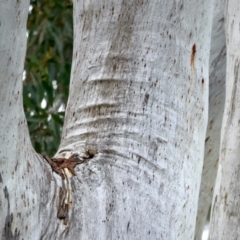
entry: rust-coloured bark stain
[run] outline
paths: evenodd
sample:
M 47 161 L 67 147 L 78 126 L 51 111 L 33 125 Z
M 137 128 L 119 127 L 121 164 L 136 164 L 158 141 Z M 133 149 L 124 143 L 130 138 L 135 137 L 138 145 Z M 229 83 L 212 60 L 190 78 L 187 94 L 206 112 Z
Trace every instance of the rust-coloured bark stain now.
M 191 58 L 191 66 L 194 67 L 195 58 L 196 52 L 196 45 L 195 43 L 192 47 Z

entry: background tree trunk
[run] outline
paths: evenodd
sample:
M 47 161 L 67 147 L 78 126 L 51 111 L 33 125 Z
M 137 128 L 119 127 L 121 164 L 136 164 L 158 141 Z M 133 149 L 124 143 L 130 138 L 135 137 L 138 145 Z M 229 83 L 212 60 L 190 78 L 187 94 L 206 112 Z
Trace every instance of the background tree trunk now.
M 222 121 L 225 98 L 225 89 L 226 67 L 226 51 L 224 19 L 224 1 L 215 1 L 215 5 L 214 10 L 211 43 L 210 60 L 209 97 L 209 105 L 208 124 L 205 145 L 204 162 L 201 183 L 196 223 L 195 240 L 201 240 L 204 226 L 207 224 L 207 218 L 213 195 L 213 191 L 215 183 L 219 158 L 220 140 L 220 136 Z
M 119 238 L 144 239 L 193 239 L 199 188 L 201 176 L 208 108 L 208 73 L 211 27 L 213 5 L 211 1 L 183 1 L 179 2 L 137 1 L 114 1 L 106 3 L 102 1 L 74 1 L 74 50 L 70 91 L 61 146 L 56 156 L 67 157 L 76 152 L 81 156 L 92 154 L 93 159 L 77 167 L 77 177 L 72 177 L 67 173 L 66 179 L 58 185 L 68 187 L 68 199 L 72 204 L 66 222 L 56 219 L 57 207 L 60 198 L 59 187 L 51 176 L 45 161 L 32 150 L 23 115 L 21 93 L 21 81 L 26 42 L 26 30 L 27 2 L 19 0 L 16 5 L 20 12 L 16 11 L 11 1 L 4 9 L 0 5 L 1 28 L 5 41 L 1 46 L 0 52 L 5 52 L 3 61 L 7 70 L 1 83 L 1 96 L 3 100 L 1 120 L 1 184 L 4 190 L 1 194 L 2 217 L 6 219 L 1 228 L 3 238 L 17 237 L 27 239 L 115 239 Z M 12 33 L 19 36 L 15 43 Z M 8 16 L 13 19 L 11 23 L 7 22 Z M 18 98 L 12 93 L 19 93 Z
M 238 239 L 240 234 L 239 215 L 239 207 L 240 171 L 240 162 L 239 157 L 240 153 L 239 128 L 240 110 L 239 112 L 240 86 L 239 82 L 240 78 L 239 74 L 240 68 L 240 33 L 239 31 L 240 17 L 239 13 L 240 5 L 239 1 L 233 0 L 235 1 L 226 1 L 225 9 L 226 13 L 226 27 L 227 61 L 227 73 L 226 77 L 227 81 L 226 90 L 226 99 L 221 136 L 221 147 L 219 167 L 214 196 L 211 226 L 211 232 L 210 239 Z
M 32 147 L 23 110 L 22 99 L 22 77 L 26 47 L 26 24 L 29 5 L 28 1 L 25 0 L 21 1 L 0 1 L 0 76 L 0 140 L 1 144 L 0 149 L 0 210 L 1 214 L 0 229 L 0 239 L 40 239 L 48 227 L 48 220 L 51 219 L 51 215 L 56 215 L 54 206 L 51 202 L 55 193 L 53 188 L 54 182 L 51 182 L 51 173 L 49 169 L 35 152 Z

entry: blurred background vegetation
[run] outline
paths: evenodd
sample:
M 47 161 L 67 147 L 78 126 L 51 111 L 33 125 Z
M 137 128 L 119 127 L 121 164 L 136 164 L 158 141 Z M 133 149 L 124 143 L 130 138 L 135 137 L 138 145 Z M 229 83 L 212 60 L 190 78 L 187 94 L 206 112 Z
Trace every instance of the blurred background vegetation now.
M 73 40 L 72 2 L 68 0 L 31 0 L 27 27 L 28 31 L 28 43 L 25 64 L 25 68 L 23 86 L 23 96 L 24 108 L 29 128 L 32 143 L 36 151 L 40 153 L 45 153 L 51 156 L 56 152 L 60 142 L 62 128 L 69 88 L 69 83 L 71 67 Z

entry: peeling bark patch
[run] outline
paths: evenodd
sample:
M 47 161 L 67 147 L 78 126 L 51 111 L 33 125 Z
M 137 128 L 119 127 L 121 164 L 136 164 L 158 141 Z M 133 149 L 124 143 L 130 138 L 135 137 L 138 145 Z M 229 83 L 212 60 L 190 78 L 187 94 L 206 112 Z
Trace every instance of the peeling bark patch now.
M 194 67 L 195 58 L 196 52 L 196 45 L 195 43 L 192 47 L 191 56 L 191 66 Z
M 65 185 L 63 188 L 60 188 L 59 193 L 59 201 L 57 213 L 57 217 L 61 220 L 63 220 L 65 225 L 67 224 L 68 220 L 68 215 L 69 205 L 65 203 L 65 199 L 66 199 L 68 192 L 67 194 L 67 189 L 65 189 Z
M 13 235 L 12 230 L 13 214 L 11 213 L 10 215 L 10 204 L 9 193 L 7 188 L 5 185 L 5 188 L 3 190 L 5 198 L 7 199 L 8 205 L 7 215 L 5 219 L 5 223 L 2 235 L 2 239 L 5 240 L 5 239 L 7 240 L 11 239 L 12 240 L 19 240 L 20 238 L 20 232 L 16 227 Z
M 80 155 L 76 153 L 71 155 L 68 159 L 66 158 L 52 158 L 52 159 L 45 155 L 43 155 L 43 158 L 48 162 L 52 169 L 54 171 L 58 174 L 59 174 L 62 179 L 62 186 L 59 191 L 59 199 L 57 213 L 57 218 L 61 220 L 63 220 L 63 224 L 66 225 L 68 224 L 69 218 L 68 212 L 72 204 L 72 188 L 71 181 L 70 177 L 67 172 L 67 168 L 70 171 L 73 176 L 77 176 L 74 169 L 76 165 L 81 164 L 88 161 L 94 157 L 97 152 L 98 151 L 90 149 L 85 151 L 85 156 L 81 157 Z
M 64 169 L 66 168 L 70 171 L 72 175 L 76 176 L 75 170 L 74 169 L 76 165 L 81 164 L 94 157 L 95 154 L 94 153 L 88 154 L 88 151 L 86 151 L 87 157 L 81 157 L 77 154 L 72 154 L 68 159 L 66 158 L 49 158 L 47 155 L 43 155 L 43 158 L 48 162 L 52 169 L 54 171 L 61 176 L 62 180 L 65 180 Z

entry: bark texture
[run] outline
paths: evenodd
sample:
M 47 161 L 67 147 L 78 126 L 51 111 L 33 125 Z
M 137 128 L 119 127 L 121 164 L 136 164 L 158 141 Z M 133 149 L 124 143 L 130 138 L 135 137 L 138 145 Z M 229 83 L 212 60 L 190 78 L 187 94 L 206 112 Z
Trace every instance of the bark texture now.
M 209 71 L 210 75 L 209 80 L 209 108 L 207 134 L 206 133 L 205 145 L 204 162 L 201 183 L 198 205 L 198 210 L 196 222 L 195 239 L 197 240 L 201 240 L 204 226 L 207 224 L 207 216 L 212 200 L 219 159 L 220 139 L 220 135 L 224 108 L 225 96 L 226 61 L 226 50 L 224 18 L 224 1 L 215 1 L 211 41 L 210 62 Z
M 213 205 L 210 239 L 239 239 L 240 233 L 240 222 L 239 211 L 240 199 L 239 195 L 240 183 L 240 162 L 239 158 L 240 152 L 240 140 L 239 136 L 240 124 L 239 120 L 240 118 L 240 105 L 239 101 L 240 97 L 240 33 L 239 29 L 240 19 L 240 2 L 236 0 L 232 1 L 226 1 L 225 10 L 226 8 L 226 33 L 227 55 L 227 73 L 226 77 L 227 81 L 226 90 L 226 99 L 224 113 L 221 136 L 221 146 L 220 159 L 214 197 L 212 205 Z
M 34 151 L 31 144 L 23 109 L 22 96 L 22 79 L 26 46 L 26 23 L 28 12 L 29 2 L 25 0 L 12 1 L 0 1 L 0 102 L 0 199 L 0 211 L 1 215 L 0 228 L 0 239 L 6 240 L 13 239 L 40 239 L 45 236 L 51 216 L 56 216 L 56 210 L 52 202 L 56 193 L 54 186 L 56 185 L 51 176 L 49 169 L 41 158 Z M 56 226 L 53 220 L 51 225 L 53 233 Z
M 193 239 L 198 196 L 201 176 L 208 109 L 208 73 L 212 11 L 212 1 L 144 1 L 74 1 L 74 49 L 70 93 L 61 146 L 57 155 L 62 156 L 70 152 L 77 152 L 81 154 L 91 150 L 95 155 L 91 161 L 77 168 L 77 178 L 72 178 L 74 209 L 70 218 L 71 223 L 66 238 L 99 239 Z
M 0 232 L 3 239 L 174 239 L 192 239 L 194 235 L 195 222 L 203 159 L 205 134 L 207 125 L 208 103 L 208 74 L 211 28 L 213 1 L 150 1 L 146 0 L 84 1 L 74 1 L 74 49 L 70 91 L 61 146 L 55 157 L 68 157 L 73 153 L 83 157 L 93 157 L 76 168 L 77 177 L 73 177 L 65 170 L 65 180 L 58 183 L 54 180 L 45 160 L 34 152 L 31 146 L 22 107 L 21 91 L 23 64 L 26 47 L 26 22 L 28 7 L 28 1 L 0 1 L 0 23 L 1 38 L 0 45 L 1 57 L 0 61 L 1 79 L 0 83 L 1 103 L 0 139 L 2 144 L 0 148 L 0 184 L 3 190 L 0 194 L 1 217 L 5 220 L 0 222 Z M 66 195 L 69 210 L 67 222 L 57 219 L 57 207 L 61 195 Z M 67 186 L 67 195 L 60 187 Z

